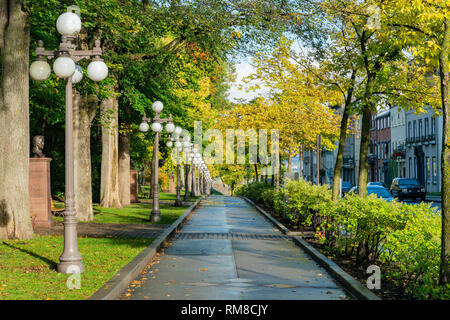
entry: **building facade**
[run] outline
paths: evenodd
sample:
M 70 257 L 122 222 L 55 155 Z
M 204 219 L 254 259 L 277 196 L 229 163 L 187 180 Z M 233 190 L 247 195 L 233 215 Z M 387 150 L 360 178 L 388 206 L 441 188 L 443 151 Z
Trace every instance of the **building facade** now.
M 426 108 L 426 113 L 418 115 L 411 111 L 406 111 L 406 142 L 405 155 L 407 176 L 411 178 L 415 178 L 426 187 L 427 192 L 441 192 L 441 160 L 443 129 L 443 116 L 436 116 L 432 108 Z
M 404 109 L 395 106 L 390 109 L 391 125 L 391 136 L 392 158 L 392 169 L 393 177 L 407 177 L 407 173 L 405 157 L 406 147 L 406 113 Z
M 369 181 L 378 181 L 383 182 L 389 186 L 393 178 L 391 158 L 392 151 L 391 138 L 391 110 L 389 109 L 376 113 L 372 113 L 371 118 L 370 138 L 369 157 Z

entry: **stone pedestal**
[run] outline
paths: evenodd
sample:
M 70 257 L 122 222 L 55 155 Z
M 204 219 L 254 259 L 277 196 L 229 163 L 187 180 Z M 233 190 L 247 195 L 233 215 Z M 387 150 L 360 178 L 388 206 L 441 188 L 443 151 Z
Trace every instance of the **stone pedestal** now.
M 130 170 L 130 202 L 133 203 L 137 203 L 139 202 L 138 197 L 138 174 L 137 170 Z
M 33 227 L 38 227 L 49 228 L 54 224 L 54 220 L 52 219 L 51 206 L 50 164 L 51 158 L 30 158 L 29 171 L 29 186 L 30 208 L 30 213 L 32 217 Z

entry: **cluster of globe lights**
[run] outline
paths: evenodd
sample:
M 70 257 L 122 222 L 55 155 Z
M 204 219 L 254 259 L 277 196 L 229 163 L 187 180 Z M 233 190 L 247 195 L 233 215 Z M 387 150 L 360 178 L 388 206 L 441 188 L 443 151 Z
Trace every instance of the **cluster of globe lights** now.
M 84 75 L 83 70 L 80 66 L 75 63 L 71 57 L 63 53 L 63 54 L 56 59 L 53 64 L 53 70 L 58 77 L 63 78 L 67 78 L 72 77 L 72 83 L 75 84 L 81 81 Z M 57 20 L 56 26 L 59 33 L 63 36 L 77 36 L 81 30 L 81 20 L 79 16 L 72 12 L 67 12 L 62 14 L 61 14 Z M 51 68 L 44 57 L 39 57 L 30 65 L 30 75 L 34 81 L 43 81 L 48 79 L 51 73 Z M 90 62 L 87 68 L 87 76 L 94 81 L 103 81 L 108 75 L 108 67 L 101 58 L 97 57 Z
M 157 114 L 161 113 L 163 109 L 163 103 L 159 101 L 155 101 L 152 105 L 152 110 Z M 178 132 L 181 133 L 181 128 L 177 127 L 171 122 L 169 122 L 166 126 L 165 128 L 168 133 Z M 152 123 L 151 128 L 153 132 L 158 133 L 162 131 L 163 131 L 163 127 L 161 123 L 160 123 L 156 121 Z M 146 132 L 150 129 L 148 122 L 144 120 L 140 125 L 138 129 L 142 132 Z

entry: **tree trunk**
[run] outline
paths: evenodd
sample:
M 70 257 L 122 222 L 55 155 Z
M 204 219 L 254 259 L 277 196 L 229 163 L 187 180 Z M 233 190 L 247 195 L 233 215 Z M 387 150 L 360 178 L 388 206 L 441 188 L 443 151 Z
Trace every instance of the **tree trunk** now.
M 29 194 L 29 151 L 30 147 L 29 126 L 29 53 L 30 29 L 28 21 L 28 15 L 22 9 L 25 1 L 21 0 L 10 1 L 6 0 L 0 0 L 0 45 L 2 69 L 0 88 L 0 239 L 30 239 L 34 235 L 30 217 Z
M 255 179 L 257 183 L 259 181 L 258 170 L 258 169 L 256 162 L 254 165 L 255 173 Z
M 376 73 L 369 73 L 366 86 L 366 90 L 364 96 L 363 108 L 362 115 L 362 127 L 361 131 L 360 152 L 360 162 L 358 180 L 358 193 L 360 197 L 367 197 L 367 187 L 366 189 L 368 171 L 369 167 L 368 158 L 370 139 L 370 129 L 371 113 L 373 109 L 373 102 L 371 102 Z
M 118 100 L 116 96 L 111 96 L 111 97 L 103 101 L 101 107 L 104 115 L 108 115 L 108 119 L 102 128 L 102 152 L 101 175 L 100 206 L 108 208 L 121 208 L 119 189 L 118 164 Z
M 92 186 L 91 163 L 90 136 L 90 131 L 91 125 L 96 113 L 98 100 L 95 95 L 81 95 L 73 89 L 73 96 L 74 100 L 73 107 L 74 129 L 74 168 L 75 204 L 78 221 L 92 221 L 94 217 L 92 205 Z
M 350 110 L 349 106 L 352 100 L 353 93 L 356 75 L 356 70 L 353 70 L 351 78 L 351 84 L 348 90 L 344 106 L 343 115 L 341 120 L 340 131 L 340 136 L 338 148 L 337 156 L 334 169 L 332 195 L 333 201 L 337 201 L 340 196 L 340 184 L 341 172 L 343 160 L 343 156 L 347 135 L 348 120 L 349 116 Z
M 442 198 L 442 225 L 441 250 L 440 284 L 449 284 L 450 276 L 450 193 L 450 117 L 450 113 L 448 100 L 449 96 L 448 88 L 449 74 L 449 60 L 448 56 L 450 52 L 450 23 L 447 19 L 445 22 L 445 31 L 439 59 L 440 64 L 441 88 L 441 92 L 443 116 L 443 138 L 441 164 Z
M 127 206 L 131 204 L 130 195 L 130 133 L 127 129 L 126 132 L 119 134 L 119 184 L 120 202 L 122 206 Z

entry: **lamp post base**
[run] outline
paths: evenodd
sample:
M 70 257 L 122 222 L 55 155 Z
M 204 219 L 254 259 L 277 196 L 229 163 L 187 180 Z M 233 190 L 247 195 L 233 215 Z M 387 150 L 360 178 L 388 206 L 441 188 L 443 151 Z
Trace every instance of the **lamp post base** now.
M 181 200 L 177 199 L 174 204 L 175 207 L 179 207 L 183 206 L 183 202 Z
M 150 217 L 150 221 L 153 222 L 157 222 L 161 221 L 161 214 L 160 210 L 152 210 Z
M 79 261 L 61 261 L 57 266 L 57 270 L 59 273 L 68 274 L 79 274 L 84 273 L 84 265 L 81 260 Z

